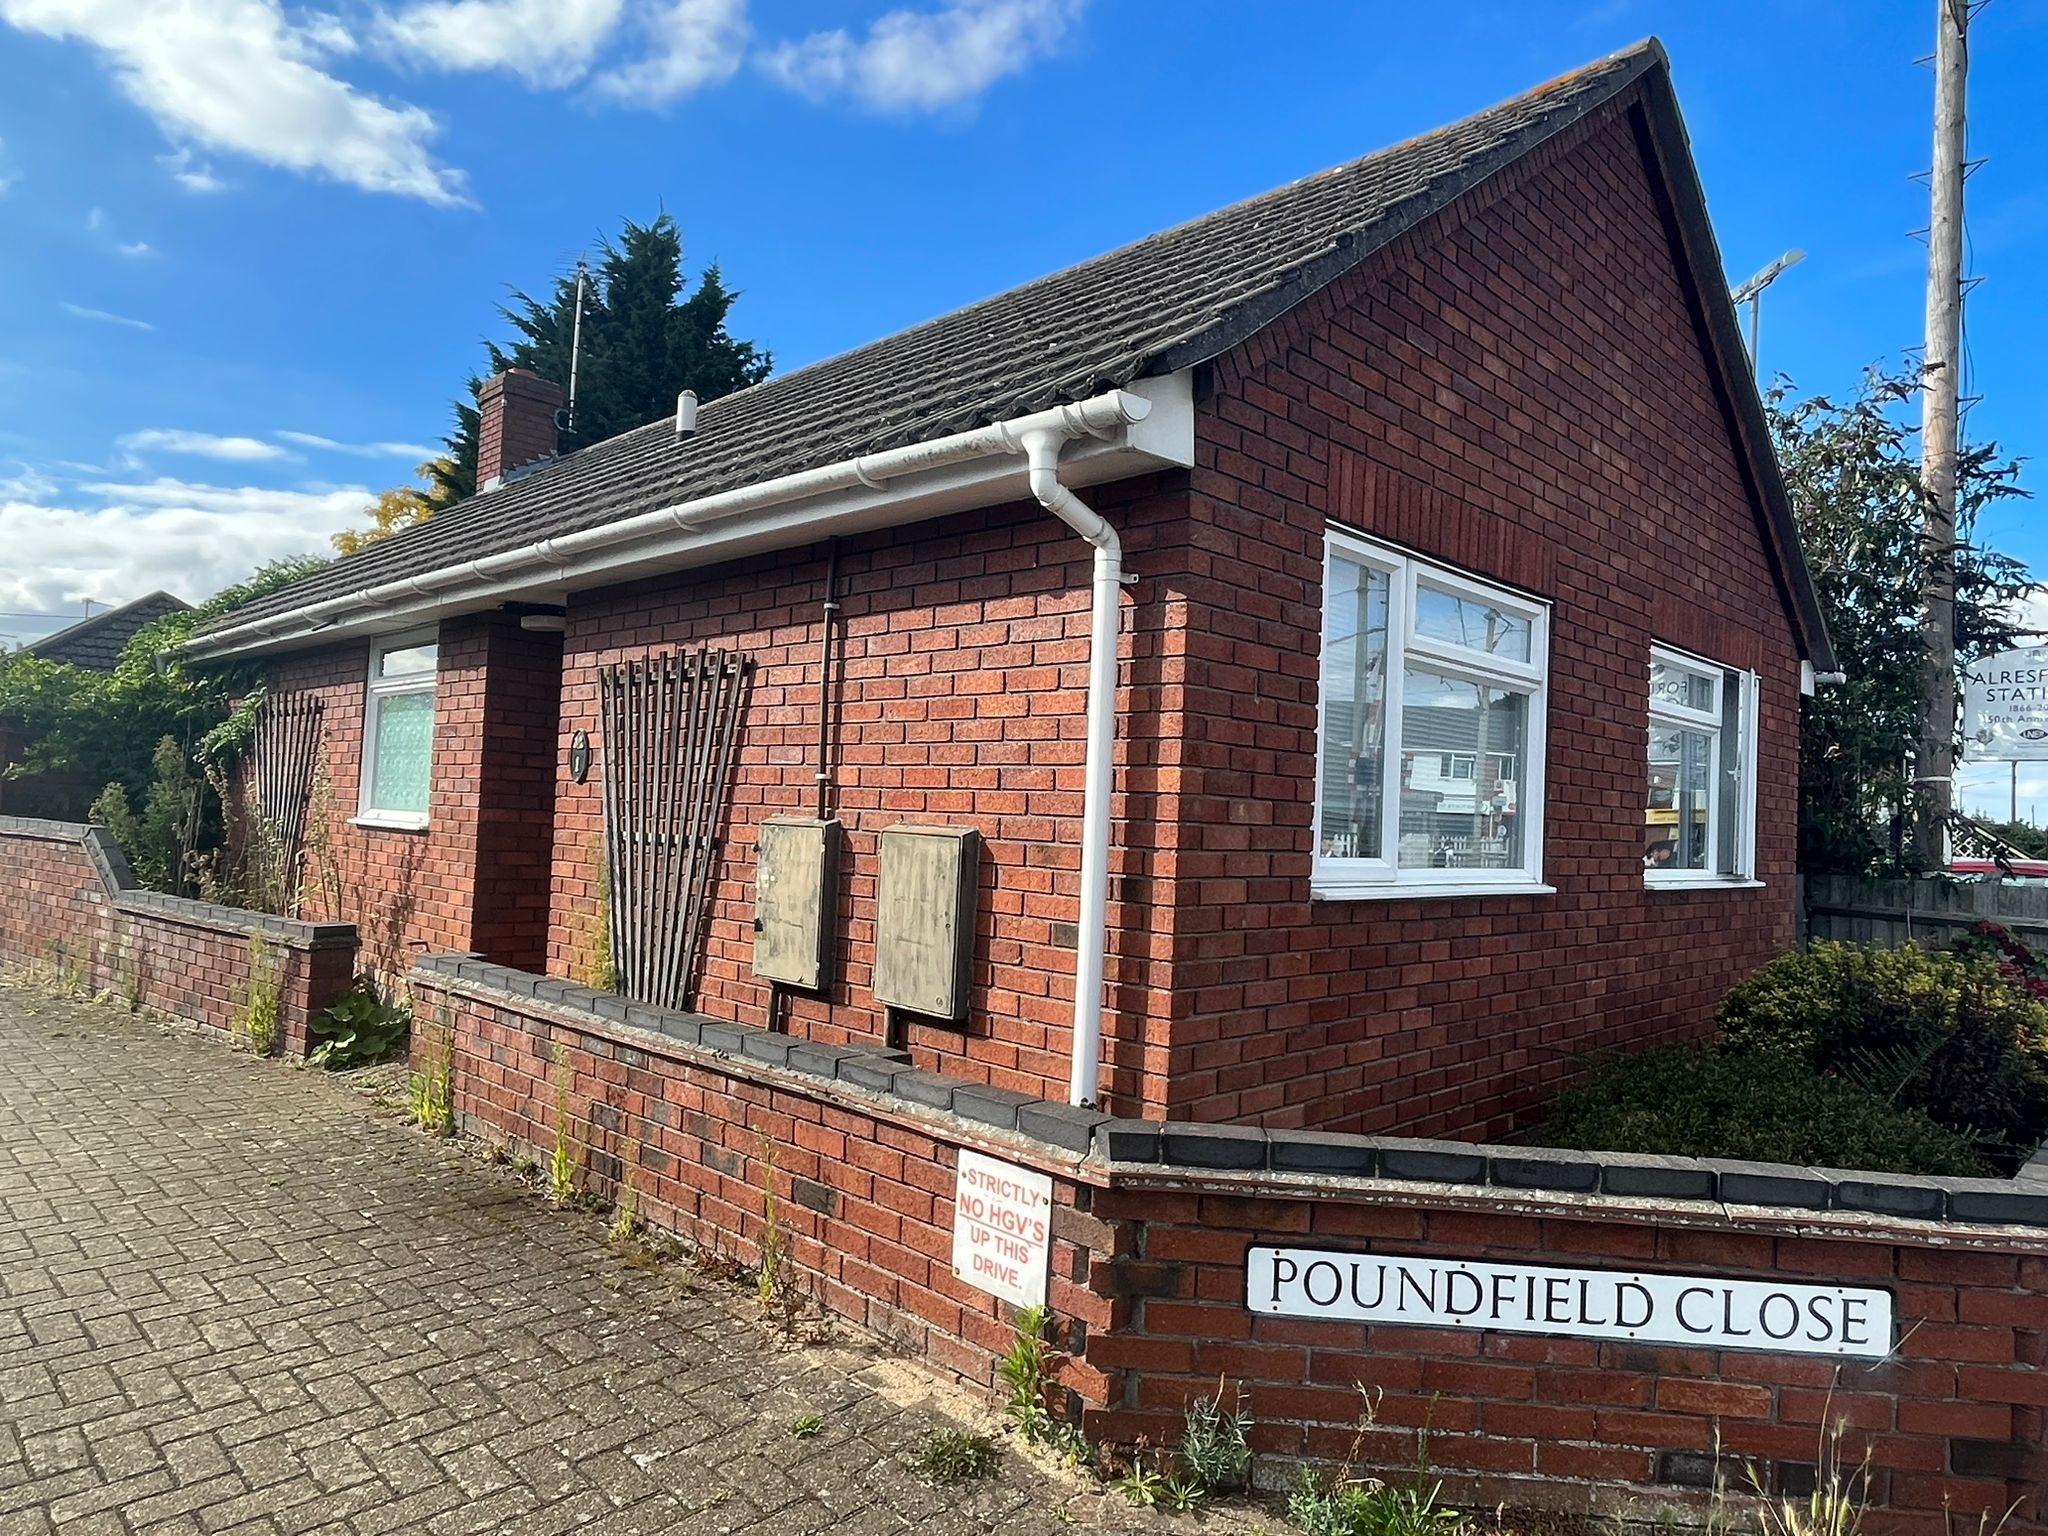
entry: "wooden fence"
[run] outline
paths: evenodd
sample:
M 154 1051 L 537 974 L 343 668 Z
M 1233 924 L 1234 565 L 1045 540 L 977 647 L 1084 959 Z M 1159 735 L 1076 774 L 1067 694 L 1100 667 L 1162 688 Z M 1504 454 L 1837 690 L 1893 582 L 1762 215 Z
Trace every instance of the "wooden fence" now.
M 1995 922 L 2035 945 L 2048 945 L 2048 887 L 1987 882 L 1960 886 L 1943 882 L 1809 876 L 1805 884 L 1807 937 L 1899 946 L 1911 942 L 1945 943 L 1981 920 Z

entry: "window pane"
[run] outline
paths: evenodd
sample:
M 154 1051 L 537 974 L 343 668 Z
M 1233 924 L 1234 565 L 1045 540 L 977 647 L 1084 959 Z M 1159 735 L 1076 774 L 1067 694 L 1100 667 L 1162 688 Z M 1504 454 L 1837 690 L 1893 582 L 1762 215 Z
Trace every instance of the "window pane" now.
M 1425 579 L 1418 581 L 1414 625 L 1417 635 L 1506 659 L 1526 662 L 1530 659 L 1531 635 L 1529 620 L 1478 599 L 1435 587 Z
M 1648 798 L 1644 865 L 1647 870 L 1705 870 L 1711 867 L 1708 842 L 1713 774 L 1713 733 L 1652 725 L 1649 734 Z
M 372 765 L 371 810 L 425 813 L 428 808 L 434 700 L 430 692 L 389 695 L 375 701 L 375 736 Z
M 1410 667 L 1404 674 L 1401 757 L 1399 865 L 1404 868 L 1515 869 L 1525 866 L 1516 765 L 1525 750 L 1528 700 L 1524 694 L 1453 680 Z M 1455 765 L 1467 765 L 1463 778 L 1440 772 L 1447 754 Z
M 1653 661 L 1651 668 L 1651 698 L 1653 703 L 1663 703 L 1704 712 L 1715 708 L 1714 681 L 1711 676 L 1660 661 Z
M 1389 575 L 1333 552 L 1324 609 L 1321 672 L 1323 731 L 1320 800 L 1320 852 L 1327 857 L 1380 858 L 1384 767 L 1384 711 L 1386 695 Z
M 437 643 L 429 643 L 387 650 L 380 653 L 378 673 L 379 677 L 391 677 L 422 673 L 431 673 L 435 670 L 437 658 Z

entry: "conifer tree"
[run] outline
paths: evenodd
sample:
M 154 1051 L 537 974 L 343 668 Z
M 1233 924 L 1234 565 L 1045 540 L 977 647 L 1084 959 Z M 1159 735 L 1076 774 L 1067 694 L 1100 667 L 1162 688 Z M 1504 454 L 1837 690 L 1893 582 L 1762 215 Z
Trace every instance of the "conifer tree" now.
M 645 226 L 626 219 L 616 240 L 606 240 L 585 288 L 575 421 L 561 436 L 560 451 L 569 452 L 671 415 L 680 390 L 693 389 L 704 402 L 765 380 L 773 367 L 770 354 L 730 334 L 726 321 L 738 294 L 725 286 L 716 263 L 705 267 L 694 289 L 686 291 L 681 231 L 665 211 Z M 489 374 L 523 366 L 567 390 L 576 310 L 576 277 L 573 271 L 557 277 L 543 299 L 517 289 L 499 312 L 515 333 L 508 345 L 485 342 Z M 428 502 L 440 508 L 474 493 L 479 420 L 475 401 L 483 379 L 473 375 L 454 404 L 455 428 L 444 441 L 449 453 L 429 466 Z

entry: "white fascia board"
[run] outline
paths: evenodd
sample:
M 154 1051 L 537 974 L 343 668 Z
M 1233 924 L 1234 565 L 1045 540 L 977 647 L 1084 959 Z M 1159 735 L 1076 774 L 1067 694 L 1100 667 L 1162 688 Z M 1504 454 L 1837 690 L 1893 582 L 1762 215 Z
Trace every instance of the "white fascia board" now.
M 1035 504 L 1029 488 L 1027 462 L 1020 452 L 1000 452 L 889 480 L 876 488 L 857 484 L 693 525 L 671 525 L 648 537 L 605 547 L 561 563 L 523 567 L 493 581 L 488 556 L 467 567 L 421 574 L 415 595 L 299 626 L 280 614 L 280 629 L 209 649 L 203 636 L 187 649 L 204 659 L 271 654 L 406 629 L 519 601 L 560 605 L 572 594 L 657 575 L 678 573 L 787 548 L 1014 502 Z M 1061 480 L 1076 488 L 1110 483 L 1166 468 L 1190 467 L 1195 459 L 1191 370 L 1125 385 L 1123 393 L 1141 396 L 1152 406 L 1148 417 L 1119 427 L 1107 437 L 1078 437 L 1061 457 Z

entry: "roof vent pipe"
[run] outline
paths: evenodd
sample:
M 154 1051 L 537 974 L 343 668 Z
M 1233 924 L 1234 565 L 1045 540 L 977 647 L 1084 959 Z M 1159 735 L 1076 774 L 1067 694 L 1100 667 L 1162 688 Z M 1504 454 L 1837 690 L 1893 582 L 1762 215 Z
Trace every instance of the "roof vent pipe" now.
M 678 394 L 675 422 L 675 432 L 678 440 L 694 435 L 698 429 L 697 419 L 699 406 L 698 397 L 693 390 L 685 389 Z

